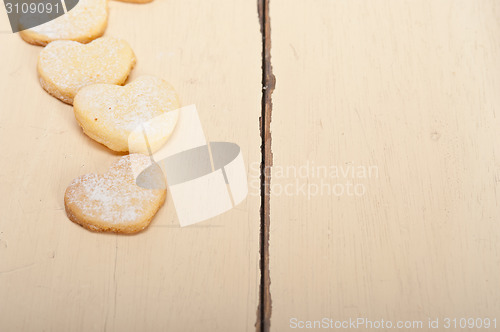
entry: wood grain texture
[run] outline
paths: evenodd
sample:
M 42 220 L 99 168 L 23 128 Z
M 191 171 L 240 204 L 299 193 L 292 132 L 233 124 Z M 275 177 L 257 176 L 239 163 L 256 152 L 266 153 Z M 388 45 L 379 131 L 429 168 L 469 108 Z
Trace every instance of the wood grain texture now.
M 345 319 L 360 317 L 390 320 L 425 320 L 435 318 L 487 317 L 500 319 L 500 198 L 498 194 L 500 183 L 500 3 L 496 1 L 412 1 L 378 0 L 371 1 L 271 0 L 272 67 L 276 77 L 271 128 L 273 140 L 273 165 L 271 207 L 270 260 L 272 306 L 271 331 L 290 331 L 290 319 L 311 320 L 324 318 Z M 296 176 L 276 173 L 282 167 L 307 167 L 308 161 L 310 174 L 298 176 L 300 184 L 347 184 L 347 180 L 364 186 L 366 193 L 360 196 L 317 194 L 308 199 L 307 194 L 294 193 Z M 312 175 L 312 164 L 319 167 L 375 166 L 379 171 L 370 178 Z M 289 183 L 289 195 L 280 192 Z
M 37 81 L 36 62 L 41 48 L 29 45 L 10 32 L 4 9 L 0 13 L 0 42 L 2 46 L 0 73 L 0 139 L 3 157 L 0 169 L 0 331 L 254 331 L 259 291 L 259 194 L 254 192 L 238 207 L 223 215 L 200 224 L 180 229 L 170 197 L 146 231 L 134 236 L 122 236 L 91 233 L 70 222 L 63 211 L 63 192 L 74 177 L 91 172 L 104 172 L 118 156 L 85 136 L 77 125 L 71 108 L 46 94 Z M 195 0 L 177 2 L 158 0 L 141 6 L 111 1 L 109 26 L 106 35 L 125 38 L 135 51 L 138 61 L 130 80 L 146 73 L 161 77 L 176 86 L 184 105 L 196 104 L 207 135 L 211 140 L 235 142 L 241 146 L 247 166 L 260 162 L 259 118 L 261 107 L 261 46 L 256 2 L 240 1 L 211 2 Z

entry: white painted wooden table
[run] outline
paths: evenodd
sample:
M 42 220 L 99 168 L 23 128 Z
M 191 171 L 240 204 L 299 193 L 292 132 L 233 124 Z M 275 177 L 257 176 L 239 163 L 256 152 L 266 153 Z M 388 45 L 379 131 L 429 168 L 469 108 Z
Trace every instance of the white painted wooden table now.
M 75 122 L 71 108 L 44 93 L 36 79 L 36 60 L 41 48 L 27 44 L 9 31 L 5 10 L 0 9 L 0 141 L 3 155 L 0 176 L 0 331 L 292 331 L 300 323 L 328 318 L 335 320 L 357 319 L 423 322 L 422 332 L 428 330 L 428 319 L 458 318 L 495 318 L 500 325 L 500 158 L 500 2 L 493 0 L 446 0 L 440 1 L 352 0 L 186 1 L 157 0 L 144 6 L 110 1 L 110 22 L 106 35 L 124 38 L 131 44 L 139 61 L 130 78 L 154 73 L 175 85 L 185 105 L 196 103 L 208 139 L 235 142 L 241 146 L 250 181 L 250 194 L 244 203 L 223 215 L 191 227 L 180 229 L 170 196 L 148 230 L 132 237 L 91 233 L 70 222 L 64 214 L 63 193 L 71 179 L 88 172 L 103 172 L 118 156 L 86 137 Z M 263 153 L 266 165 L 274 165 L 267 178 L 271 195 L 260 199 L 260 165 Z M 259 23 L 258 4 L 262 5 L 263 31 Z M 267 143 L 261 151 L 262 135 Z

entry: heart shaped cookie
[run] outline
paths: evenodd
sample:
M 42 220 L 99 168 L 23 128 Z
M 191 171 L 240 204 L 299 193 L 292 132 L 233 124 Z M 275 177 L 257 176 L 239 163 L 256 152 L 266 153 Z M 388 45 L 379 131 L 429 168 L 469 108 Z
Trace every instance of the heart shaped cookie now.
M 116 0 L 118 1 L 131 3 L 135 3 L 140 4 L 152 2 L 154 0 Z
M 87 43 L 103 35 L 107 26 L 108 16 L 108 11 L 107 0 L 79 0 L 75 7 L 65 14 L 51 21 L 32 28 L 20 31 L 20 35 L 22 39 L 31 44 L 44 46 L 53 41 L 58 40 L 71 40 L 83 43 Z
M 148 129 L 148 137 L 150 148 L 153 152 L 160 148 L 167 140 L 174 130 L 178 117 L 176 110 L 180 107 L 180 102 L 177 94 L 172 86 L 163 80 L 152 76 L 143 76 L 124 86 L 120 86 L 109 84 L 95 84 L 84 87 L 79 91 L 74 100 L 74 111 L 76 119 L 86 134 L 93 139 L 113 150 L 122 152 L 129 151 L 130 137 L 133 132 L 142 125 L 146 125 Z M 136 150 L 132 152 L 148 152 Z M 138 135 L 142 138 L 142 131 Z
M 149 157 L 139 154 L 130 154 L 122 157 L 110 167 L 107 173 L 102 175 L 96 174 L 86 174 L 72 181 L 66 190 L 64 198 L 65 207 L 68 218 L 72 221 L 92 231 L 101 232 L 128 233 L 136 233 L 147 227 L 156 213 L 163 204 L 166 196 L 166 189 L 145 189 L 136 185 L 134 175 L 152 164 Z M 150 181 L 164 181 L 160 169 L 158 174 L 152 172 Z
M 120 39 L 107 37 L 101 37 L 88 44 L 83 44 L 73 41 L 55 41 L 46 46 L 40 53 L 38 60 L 38 72 L 41 85 L 48 93 L 68 104 L 72 104 L 74 97 L 80 88 L 95 83 L 123 84 L 126 80 L 135 63 L 135 56 L 128 43 Z

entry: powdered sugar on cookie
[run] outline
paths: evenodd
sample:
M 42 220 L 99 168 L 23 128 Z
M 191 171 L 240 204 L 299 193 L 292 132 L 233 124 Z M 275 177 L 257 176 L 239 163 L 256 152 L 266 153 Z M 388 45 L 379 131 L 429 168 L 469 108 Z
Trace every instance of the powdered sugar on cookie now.
M 143 76 L 123 87 L 107 84 L 100 84 L 90 85 L 80 90 L 75 99 L 74 104 L 75 117 L 87 135 L 116 151 L 129 151 L 128 140 L 132 131 L 143 124 L 148 126 L 148 133 L 151 137 L 151 145 L 154 147 L 165 142 L 174 130 L 178 113 L 172 114 L 167 118 L 159 116 L 179 108 L 180 102 L 176 92 L 172 86 L 163 80 L 152 76 Z M 155 128 L 155 132 L 151 134 L 150 130 Z
M 79 89 L 90 84 L 99 83 L 123 84 L 126 80 L 135 63 L 135 56 L 128 43 L 120 39 L 107 37 L 102 37 L 86 45 L 71 41 L 56 41 L 51 43 L 40 52 L 38 63 L 38 71 L 42 87 L 53 96 L 71 105 L 74 97 Z
M 134 167 L 148 167 L 152 161 L 145 155 L 133 154 L 122 157 L 112 166 L 108 172 L 102 175 L 94 174 L 88 174 L 75 179 L 66 190 L 65 199 L 66 210 L 69 218 L 73 221 L 93 231 L 106 231 L 128 233 L 133 233 L 141 230 L 147 226 L 152 218 L 164 201 L 166 190 L 152 190 L 144 189 L 136 185 L 131 167 L 133 162 Z
M 43 46 L 55 40 L 70 40 L 77 41 L 81 43 L 87 43 L 103 35 L 107 26 L 108 12 L 107 0 L 79 0 L 78 4 L 71 10 L 67 13 L 53 20 L 46 23 L 26 30 L 20 31 L 20 36 L 29 43 Z

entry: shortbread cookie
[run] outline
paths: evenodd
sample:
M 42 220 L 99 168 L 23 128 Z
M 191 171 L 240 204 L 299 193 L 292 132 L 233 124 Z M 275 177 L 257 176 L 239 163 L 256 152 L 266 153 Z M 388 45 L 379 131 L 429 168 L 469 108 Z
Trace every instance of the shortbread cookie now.
M 107 27 L 108 15 L 108 11 L 107 0 L 80 0 L 75 7 L 65 14 L 53 20 L 35 27 L 21 31 L 19 33 L 22 39 L 31 44 L 44 46 L 53 41 L 58 40 L 71 40 L 83 43 L 87 43 L 103 35 Z
M 72 181 L 66 190 L 64 198 L 65 207 L 68 218 L 72 221 L 92 231 L 98 232 L 135 233 L 141 231 L 149 225 L 152 219 L 164 202 L 166 195 L 166 189 L 145 189 L 136 185 L 133 169 L 137 172 L 138 168 L 145 169 L 152 164 L 149 157 L 139 154 L 130 154 L 122 157 L 110 167 L 107 173 L 102 175 L 96 174 L 86 174 Z M 155 181 L 164 181 L 162 176 L 157 174 L 151 174 Z
M 154 0 L 116 0 L 118 1 L 131 3 L 135 3 L 140 4 L 152 2 Z
M 152 76 L 143 76 L 124 86 L 120 86 L 109 84 L 95 84 L 84 87 L 79 91 L 74 100 L 74 111 L 76 119 L 86 134 L 93 139 L 113 150 L 122 152 L 129 151 L 129 143 L 130 135 L 142 125 L 146 126 L 150 148 L 154 152 L 164 144 L 173 132 L 178 118 L 178 112 L 171 112 L 180 108 L 180 102 L 177 94 L 172 86 L 163 80 Z M 143 139 L 142 131 L 138 131 L 139 135 Z M 140 151 L 147 154 L 147 151 Z
M 38 72 L 41 85 L 48 93 L 68 104 L 72 104 L 74 97 L 80 88 L 95 83 L 123 84 L 126 80 L 135 63 L 135 56 L 129 44 L 123 40 L 109 37 L 102 37 L 88 44 L 83 44 L 73 41 L 55 41 L 46 46 L 40 53 L 38 61 Z

